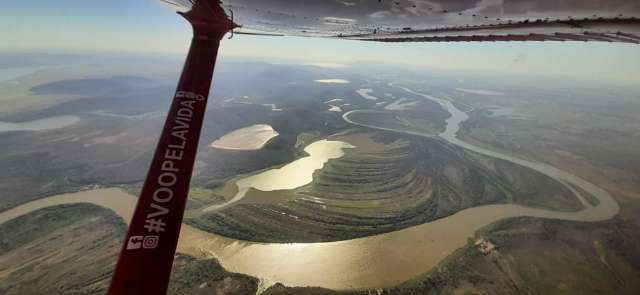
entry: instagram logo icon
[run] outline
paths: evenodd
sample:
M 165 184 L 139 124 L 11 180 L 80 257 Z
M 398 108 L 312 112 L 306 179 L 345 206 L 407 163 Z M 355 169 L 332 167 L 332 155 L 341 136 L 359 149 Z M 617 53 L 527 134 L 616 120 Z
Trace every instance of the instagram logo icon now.
M 159 237 L 157 236 L 145 236 L 143 240 L 143 248 L 148 249 L 152 249 L 156 248 L 159 242 Z

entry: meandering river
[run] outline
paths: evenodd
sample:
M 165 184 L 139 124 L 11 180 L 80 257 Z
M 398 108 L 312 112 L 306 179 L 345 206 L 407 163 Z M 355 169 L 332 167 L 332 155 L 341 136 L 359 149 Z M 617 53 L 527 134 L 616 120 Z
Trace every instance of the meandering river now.
M 608 192 L 581 178 L 549 165 L 520 159 L 475 146 L 459 140 L 456 136 L 462 122 L 468 118 L 466 114 L 458 109 L 449 101 L 403 88 L 407 91 L 438 103 L 452 115 L 447 120 L 447 129 L 438 136 L 452 144 L 484 155 L 501 159 L 536 170 L 563 183 L 577 186 L 599 199 L 600 203 L 596 206 L 591 206 L 573 189 L 573 193 L 585 203 L 585 209 L 577 212 L 562 212 L 533 208 L 517 205 L 487 205 L 466 209 L 444 218 L 390 233 L 344 241 L 321 243 L 308 243 L 270 244 L 249 242 L 230 239 L 196 229 L 187 225 L 182 226 L 178 252 L 201 258 L 216 257 L 227 270 L 256 276 L 272 283 L 279 282 L 289 286 L 317 286 L 343 290 L 387 287 L 401 283 L 431 269 L 455 250 L 465 245 L 467 238 L 472 237 L 477 230 L 496 221 L 510 217 L 527 216 L 579 221 L 597 221 L 609 219 L 618 213 L 619 207 Z M 116 189 L 103 189 L 62 195 L 34 201 L 1 213 L 0 222 L 4 221 L 40 208 L 65 203 L 88 202 L 112 209 L 128 221 L 135 206 L 136 198 Z M 349 117 L 355 110 L 342 115 L 346 121 L 362 126 L 396 132 L 416 134 L 412 132 L 354 122 Z

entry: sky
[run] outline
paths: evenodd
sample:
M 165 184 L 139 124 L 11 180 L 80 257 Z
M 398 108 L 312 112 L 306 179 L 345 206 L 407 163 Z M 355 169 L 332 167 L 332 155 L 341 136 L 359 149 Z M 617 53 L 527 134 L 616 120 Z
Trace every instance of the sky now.
M 600 80 L 608 79 L 629 82 L 637 82 L 640 76 L 640 45 L 624 44 L 570 42 L 450 43 L 382 43 L 315 38 L 287 37 L 262 37 L 237 35 L 232 39 L 222 41 L 221 55 L 274 61 L 286 60 L 307 63 L 328 63 L 348 65 L 357 62 L 381 62 L 440 70 L 492 71 L 576 77 Z M 99 52 L 184 55 L 188 49 L 191 36 L 190 26 L 172 10 L 154 0 L 118 0 L 98 1 L 76 0 L 25 0 L 21 1 L 3 1 L 0 17 L 0 52 Z

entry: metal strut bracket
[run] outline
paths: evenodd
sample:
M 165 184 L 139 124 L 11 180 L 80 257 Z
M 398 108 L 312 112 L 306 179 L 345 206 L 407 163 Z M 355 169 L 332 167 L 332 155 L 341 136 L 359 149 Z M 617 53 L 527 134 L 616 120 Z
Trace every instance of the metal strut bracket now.
M 120 255 L 109 289 L 108 294 L 112 295 L 145 294 L 166 294 L 188 194 L 193 167 L 220 41 L 226 33 L 238 26 L 227 17 L 218 0 L 207 1 L 196 1 L 190 11 L 181 14 L 192 25 L 194 35 L 188 55 L 169 111 L 133 216 Z

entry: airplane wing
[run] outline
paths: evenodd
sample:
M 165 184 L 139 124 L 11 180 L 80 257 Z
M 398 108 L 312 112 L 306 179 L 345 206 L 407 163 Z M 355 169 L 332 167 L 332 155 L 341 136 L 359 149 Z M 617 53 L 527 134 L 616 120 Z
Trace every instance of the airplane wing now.
M 385 0 L 222 0 L 221 5 L 238 25 L 242 26 L 236 33 L 320 37 L 389 42 L 443 42 L 466 41 L 594 41 L 640 43 L 640 1 L 636 0 L 397 0 L 393 1 Z M 192 5 L 190 0 L 160 0 L 177 10 L 188 11 Z

